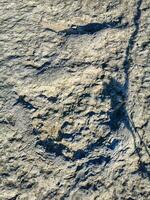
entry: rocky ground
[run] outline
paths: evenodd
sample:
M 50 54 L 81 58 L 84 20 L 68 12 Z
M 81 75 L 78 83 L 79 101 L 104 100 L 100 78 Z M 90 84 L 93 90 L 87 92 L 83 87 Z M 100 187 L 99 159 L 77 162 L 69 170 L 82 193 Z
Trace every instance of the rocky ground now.
M 0 115 L 0 200 L 137 200 L 150 200 L 150 194 L 150 80 L 150 58 L 149 54 L 150 38 L 150 0 L 107 0 L 103 1 L 95 0 L 1 0 L 0 5 Z

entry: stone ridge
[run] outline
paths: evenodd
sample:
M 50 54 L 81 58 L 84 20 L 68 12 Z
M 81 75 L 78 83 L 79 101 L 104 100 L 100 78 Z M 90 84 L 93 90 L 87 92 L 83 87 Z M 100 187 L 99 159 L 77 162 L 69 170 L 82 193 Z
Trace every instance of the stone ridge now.
M 149 0 L 135 0 L 107 0 L 103 1 L 95 0 L 62 1 L 58 0 L 23 0 L 1 0 L 0 7 L 0 44 L 1 48 L 0 57 L 0 176 L 0 200 L 138 200 L 148 200 L 150 196 L 150 138 L 149 134 L 150 126 L 150 98 L 149 37 L 150 33 L 149 26 Z

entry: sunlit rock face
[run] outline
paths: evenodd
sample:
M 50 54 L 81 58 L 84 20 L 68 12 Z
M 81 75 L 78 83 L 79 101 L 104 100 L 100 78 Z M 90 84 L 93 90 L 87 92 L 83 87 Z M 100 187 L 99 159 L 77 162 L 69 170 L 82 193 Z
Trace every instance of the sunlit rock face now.
M 95 0 L 66 0 L 45 0 L 26 0 L 1 0 L 0 7 L 0 45 L 1 49 L 0 56 L 0 143 L 0 199 L 5 200 L 115 200 L 148 200 L 150 196 L 150 137 L 149 133 L 150 127 L 150 80 L 149 39 L 150 34 L 149 23 L 149 1 L 135 0 L 107 0 L 103 1 Z

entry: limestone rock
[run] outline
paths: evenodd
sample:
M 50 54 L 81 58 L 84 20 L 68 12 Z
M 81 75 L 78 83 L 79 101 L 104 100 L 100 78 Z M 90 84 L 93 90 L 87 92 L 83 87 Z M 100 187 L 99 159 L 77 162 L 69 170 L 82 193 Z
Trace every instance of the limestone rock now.
M 150 200 L 150 138 L 149 134 L 150 126 L 150 81 L 149 38 L 150 34 L 149 25 L 149 1 L 135 0 L 107 0 L 103 1 L 95 0 L 80 0 L 76 1 L 50 0 L 42 1 L 28 0 L 2 0 L 0 4 L 0 44 L 1 48 L 0 57 L 0 175 L 0 199 L 5 200 L 78 200 L 125 200 Z

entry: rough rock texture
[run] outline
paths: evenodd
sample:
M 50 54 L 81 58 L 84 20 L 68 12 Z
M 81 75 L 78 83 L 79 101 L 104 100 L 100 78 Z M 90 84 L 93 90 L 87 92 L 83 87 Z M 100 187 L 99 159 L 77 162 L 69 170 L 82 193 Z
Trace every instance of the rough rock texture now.
M 150 58 L 149 54 L 150 38 L 150 0 L 107 0 L 103 1 L 95 0 L 1 0 L 0 7 L 0 119 L 0 200 L 7 200 L 111 200 L 150 200 L 150 194 L 150 81 Z

